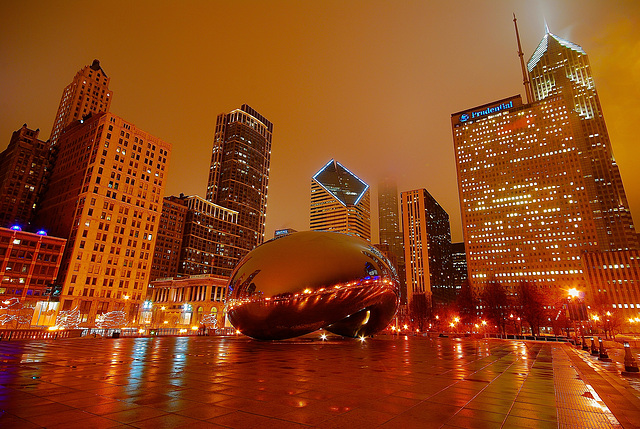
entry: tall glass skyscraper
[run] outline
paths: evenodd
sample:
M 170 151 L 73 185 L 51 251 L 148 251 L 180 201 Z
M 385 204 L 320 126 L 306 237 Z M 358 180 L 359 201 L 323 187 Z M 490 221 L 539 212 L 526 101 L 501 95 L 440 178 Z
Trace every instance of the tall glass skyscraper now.
M 447 213 L 425 188 L 407 191 L 401 193 L 402 219 L 406 267 L 406 283 L 409 306 L 416 295 L 423 295 L 427 298 L 427 302 L 438 303 L 450 302 L 454 297 L 451 251 L 451 241 L 449 217 Z
M 548 288 L 586 287 L 582 260 L 584 252 L 636 248 L 638 244 L 618 168 L 615 162 L 587 58 L 582 48 L 547 32 L 528 63 L 535 101 L 524 105 L 519 95 L 455 113 L 451 116 L 456 158 L 459 192 L 470 283 L 478 288 L 494 278 L 515 291 L 514 287 L 523 280 L 531 281 Z
M 388 244 L 391 251 L 401 263 L 404 259 L 404 254 L 402 236 L 399 226 L 398 203 L 398 194 L 396 182 L 386 180 L 379 183 L 378 188 L 378 206 L 379 228 L 379 240 L 381 244 Z
M 319 171 L 312 177 L 311 185 L 310 229 L 315 230 L 339 232 L 360 237 L 368 241 L 371 237 L 370 218 L 370 194 L 369 185 L 363 181 L 339 163 L 332 159 Z
M 206 198 L 210 202 L 237 212 L 238 236 L 237 246 L 246 253 L 264 241 L 271 148 L 273 124 L 248 105 L 244 104 L 240 108 L 227 113 L 220 114 L 217 119 Z

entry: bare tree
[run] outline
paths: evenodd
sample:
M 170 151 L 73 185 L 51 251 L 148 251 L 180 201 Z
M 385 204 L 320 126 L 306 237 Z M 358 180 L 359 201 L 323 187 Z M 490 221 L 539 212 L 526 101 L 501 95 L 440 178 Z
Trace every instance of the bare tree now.
M 567 298 L 565 293 L 559 289 L 555 289 L 546 294 L 548 310 L 547 311 L 548 318 L 554 332 L 554 335 L 562 335 L 564 331 L 568 337 L 572 322 L 568 316 L 566 306 L 567 302 Z
M 547 312 L 545 308 L 545 297 L 535 283 L 524 280 L 518 285 L 516 302 L 517 310 L 522 320 L 526 321 L 530 327 L 532 335 L 539 335 L 540 331 L 540 327 L 544 324 L 547 319 Z
M 506 323 L 508 316 L 510 313 L 510 303 L 504 287 L 497 280 L 489 280 L 485 286 L 481 294 L 481 298 L 482 308 L 485 315 L 488 318 L 496 325 L 502 334 L 506 334 Z
M 624 324 L 624 319 L 619 310 L 620 309 L 613 308 L 605 296 L 601 294 L 598 294 L 593 297 L 592 310 L 598 317 L 597 324 L 603 331 L 605 335 L 605 338 L 609 338 L 610 335 L 613 340 L 619 329 Z
M 414 294 L 411 301 L 410 306 L 410 316 L 414 326 L 418 328 L 422 333 L 431 315 L 431 305 L 430 301 L 425 294 Z
M 468 279 L 462 283 L 456 300 L 455 305 L 457 311 L 463 324 L 474 324 L 477 318 L 477 312 L 478 300 L 472 289 Z

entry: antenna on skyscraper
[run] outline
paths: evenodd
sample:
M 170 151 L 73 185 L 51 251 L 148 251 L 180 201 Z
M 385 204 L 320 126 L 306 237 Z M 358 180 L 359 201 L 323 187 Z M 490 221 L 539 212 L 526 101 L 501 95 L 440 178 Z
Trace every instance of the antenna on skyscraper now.
M 520 61 L 522 70 L 523 78 L 523 82 L 525 89 L 525 93 L 528 105 L 533 101 L 532 89 L 527 70 L 525 66 L 522 49 L 521 46 L 515 13 L 513 14 L 514 20 L 513 18 L 514 23 L 517 41 L 518 47 L 518 54 Z

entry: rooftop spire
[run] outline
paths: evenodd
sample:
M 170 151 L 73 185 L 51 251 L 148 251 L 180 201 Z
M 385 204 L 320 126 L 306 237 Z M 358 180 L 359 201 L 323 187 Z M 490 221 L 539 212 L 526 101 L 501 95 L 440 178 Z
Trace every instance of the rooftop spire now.
M 550 31 L 545 17 L 544 21 L 545 29 L 545 34 L 550 34 Z
M 520 60 L 523 77 L 523 84 L 525 88 L 525 93 L 528 105 L 533 101 L 533 95 L 528 73 L 525 67 L 524 59 L 524 55 L 521 46 L 517 24 L 517 18 L 514 12 L 513 16 L 518 48 L 518 55 Z

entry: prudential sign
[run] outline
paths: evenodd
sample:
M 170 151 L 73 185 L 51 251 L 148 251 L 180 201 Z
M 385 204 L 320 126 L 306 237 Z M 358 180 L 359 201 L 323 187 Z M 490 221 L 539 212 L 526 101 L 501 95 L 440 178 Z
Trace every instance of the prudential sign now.
M 491 107 L 485 109 L 462 114 L 460 117 L 460 122 L 465 122 L 471 119 L 475 119 L 489 114 L 495 113 L 512 108 L 513 108 L 514 104 L 512 99 L 511 101 L 505 102 L 497 106 Z

